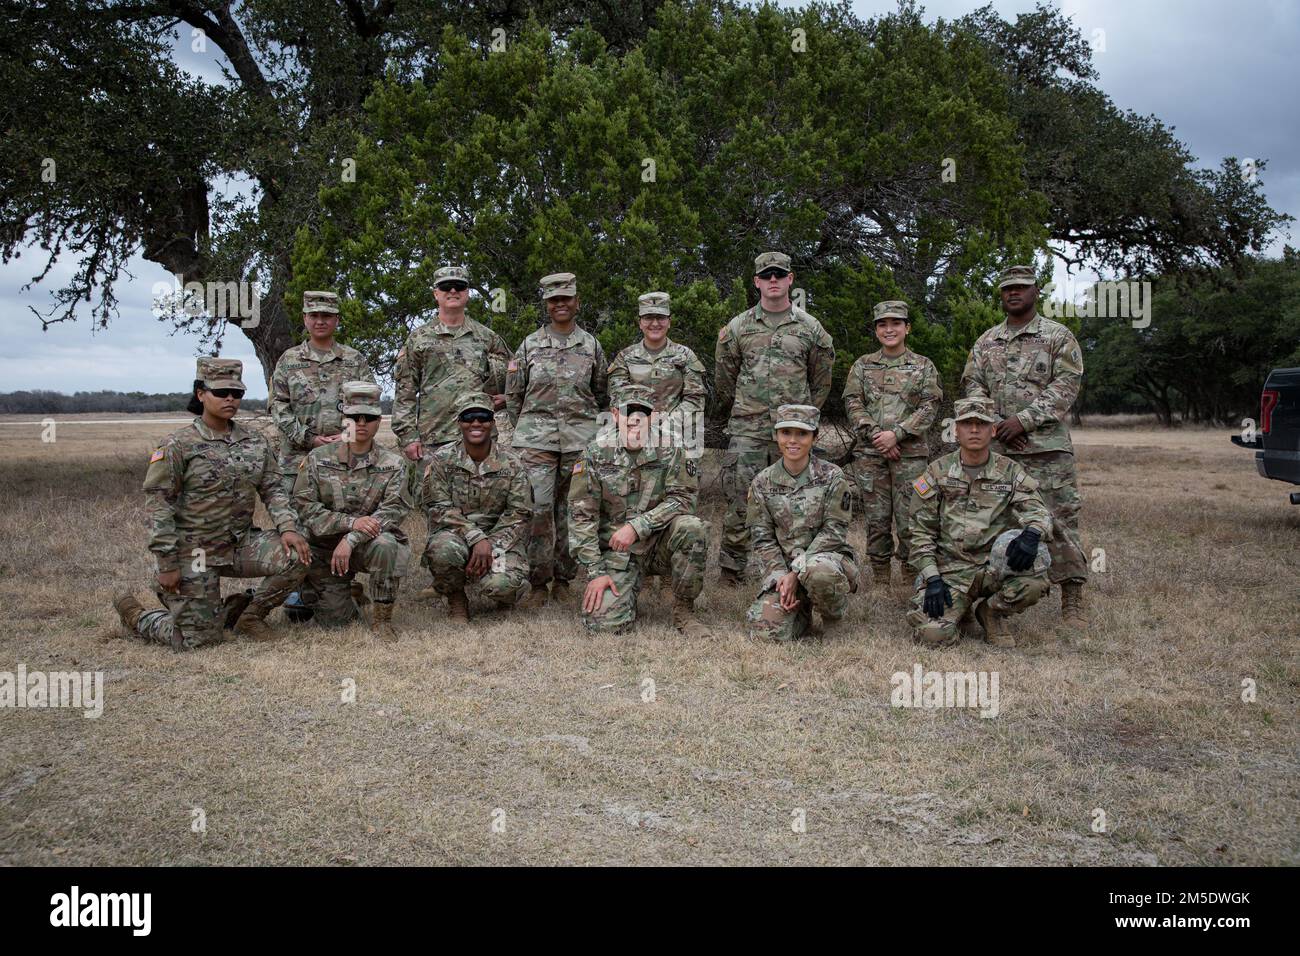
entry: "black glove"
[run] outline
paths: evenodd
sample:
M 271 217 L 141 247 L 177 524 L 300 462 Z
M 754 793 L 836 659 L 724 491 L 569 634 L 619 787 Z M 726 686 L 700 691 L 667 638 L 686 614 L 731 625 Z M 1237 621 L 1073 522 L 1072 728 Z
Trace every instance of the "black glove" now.
M 950 590 L 940 575 L 935 575 L 927 580 L 923 607 L 926 613 L 930 618 L 935 619 L 942 617 L 945 606 L 951 607 L 953 602 Z
M 1007 564 L 1010 570 L 1018 573 L 1027 570 L 1031 565 L 1036 557 L 1041 533 L 1035 528 L 1027 528 L 1009 544 L 1007 551 Z

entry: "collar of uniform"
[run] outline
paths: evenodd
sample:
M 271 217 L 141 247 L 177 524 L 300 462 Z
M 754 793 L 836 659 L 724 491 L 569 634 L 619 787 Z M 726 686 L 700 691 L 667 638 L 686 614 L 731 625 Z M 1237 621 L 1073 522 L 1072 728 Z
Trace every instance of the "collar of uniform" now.
M 376 453 L 376 448 L 373 444 L 369 452 L 350 458 L 349 444 L 345 441 L 340 440 L 337 444 L 336 458 L 341 465 L 354 469 L 367 466 L 374 460 Z
M 791 476 L 784 466 L 784 460 L 779 461 L 774 469 L 773 482 L 779 486 L 796 489 L 811 482 L 815 476 L 818 465 L 818 459 L 810 454 L 809 461 L 806 467 L 796 476 Z
M 234 442 L 242 440 L 245 431 L 232 419 L 229 430 L 223 434 L 216 433 L 206 425 L 201 416 L 196 416 L 193 423 L 197 431 L 206 441 L 221 441 Z
M 644 339 L 640 340 L 634 344 L 633 348 L 637 354 L 652 360 L 656 359 L 669 353 L 669 349 L 675 344 L 670 338 L 666 338 L 664 344 L 659 350 L 655 351 L 650 350 L 646 345 Z
M 463 441 L 456 443 L 456 463 L 458 467 L 472 473 L 484 474 L 498 471 L 502 469 L 504 463 L 498 453 L 498 442 L 493 440 L 487 457 L 480 463 L 476 463 L 469 456 Z
M 440 316 L 433 324 L 433 329 L 434 334 L 458 337 L 469 332 L 469 316 L 467 315 L 462 323 L 457 326 L 449 326 L 442 322 Z
M 761 302 L 755 306 L 756 315 L 757 319 L 772 328 L 777 328 L 793 319 L 795 315 L 793 303 L 787 309 L 782 312 L 776 313 L 769 312 L 763 308 Z
M 1012 330 L 1006 320 L 1003 321 L 997 331 L 997 337 L 1004 339 L 1009 340 L 1023 334 L 1039 333 L 1042 321 L 1042 317 L 1036 312 L 1029 322 L 1018 330 Z
M 883 348 L 878 350 L 870 356 L 871 360 L 882 365 L 892 366 L 909 362 L 913 356 L 911 349 L 905 348 L 903 352 L 896 356 L 892 357 L 885 355 Z
M 998 464 L 994 453 L 990 450 L 989 457 L 981 468 L 980 473 L 974 477 L 990 480 L 997 476 Z M 949 468 L 947 473 L 949 477 L 965 479 L 965 470 L 958 451 L 954 456 L 953 461 Z
M 304 360 L 319 362 L 328 362 L 342 357 L 342 350 L 337 342 L 333 343 L 330 349 L 324 352 L 316 349 L 308 341 L 301 344 L 300 354 Z
M 552 333 L 550 325 L 548 324 L 539 330 L 549 347 L 563 349 L 579 344 L 583 341 L 583 329 L 577 325 L 565 336 L 560 336 Z

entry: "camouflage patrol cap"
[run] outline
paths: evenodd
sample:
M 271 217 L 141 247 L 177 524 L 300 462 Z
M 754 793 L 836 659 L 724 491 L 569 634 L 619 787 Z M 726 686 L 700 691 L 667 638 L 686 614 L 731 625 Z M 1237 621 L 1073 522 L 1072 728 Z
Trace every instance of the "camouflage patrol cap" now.
M 662 292 L 648 292 L 638 298 L 639 316 L 654 315 L 661 315 L 666 316 L 670 315 L 670 294 Z
M 563 272 L 546 275 L 540 281 L 542 299 L 548 299 L 554 297 L 577 295 L 576 276 L 572 273 Z
M 910 323 L 907 302 L 899 300 L 886 300 L 876 304 L 873 309 L 873 323 L 891 317 L 898 318 Z
M 1040 539 L 1035 557 L 1030 568 L 1024 571 L 1014 572 L 1007 565 L 1007 550 L 1011 543 L 1022 533 L 1022 529 L 1013 529 L 1001 533 L 994 541 L 988 561 L 988 564 L 998 579 L 1014 575 L 1035 575 L 1043 573 L 1049 568 L 1051 563 L 1049 550 L 1046 543 Z
M 1014 286 L 1037 285 L 1038 281 L 1036 272 L 1033 266 L 1027 265 L 1014 265 L 1006 268 L 1001 274 L 998 289 Z
M 776 414 L 776 419 L 773 429 L 790 428 L 796 428 L 808 431 L 818 431 L 820 419 L 820 411 L 815 405 L 785 404 L 778 407 Z
M 469 281 L 468 271 L 464 267 L 456 266 L 442 266 L 434 274 L 433 283 L 436 288 L 443 282 L 454 281 L 465 282 L 467 285 Z
M 459 396 L 456 407 L 458 416 L 472 410 L 480 410 L 495 414 L 495 409 L 493 401 L 487 394 L 480 392 L 466 392 Z
M 339 298 L 336 293 L 325 291 L 304 291 L 303 296 L 303 314 L 318 312 L 322 313 L 339 314 Z
M 772 251 L 767 251 L 756 257 L 755 262 L 754 274 L 758 275 L 768 269 L 779 269 L 788 273 L 792 271 L 790 257 L 782 252 Z
M 985 398 L 967 398 L 956 400 L 954 410 L 954 421 L 959 422 L 964 420 L 975 419 L 993 423 L 998 420 L 993 413 L 993 404 Z
M 195 379 L 203 382 L 206 389 L 211 390 L 217 388 L 231 388 L 246 389 L 242 379 L 242 362 L 239 360 L 207 356 L 197 358 Z
M 653 413 L 655 406 L 654 392 L 648 386 L 638 383 L 630 382 L 623 385 L 612 397 L 611 404 L 619 411 L 624 414 L 628 413 L 629 408 L 638 408 L 643 410 L 648 414 Z
M 379 385 L 365 381 L 351 381 L 341 384 L 339 410 L 345 415 L 367 415 L 382 416 L 382 409 L 380 404 L 381 394 Z

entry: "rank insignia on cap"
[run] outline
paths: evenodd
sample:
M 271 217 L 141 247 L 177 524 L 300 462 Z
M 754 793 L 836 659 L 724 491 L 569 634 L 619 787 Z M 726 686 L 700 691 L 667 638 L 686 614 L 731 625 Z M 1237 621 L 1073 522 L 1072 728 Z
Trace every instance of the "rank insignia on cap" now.
M 915 490 L 921 497 L 926 498 L 930 496 L 934 490 L 933 486 L 929 482 L 924 474 L 913 481 L 913 486 Z
M 153 454 L 150 459 L 150 464 L 162 460 L 165 456 L 164 448 L 159 447 Z

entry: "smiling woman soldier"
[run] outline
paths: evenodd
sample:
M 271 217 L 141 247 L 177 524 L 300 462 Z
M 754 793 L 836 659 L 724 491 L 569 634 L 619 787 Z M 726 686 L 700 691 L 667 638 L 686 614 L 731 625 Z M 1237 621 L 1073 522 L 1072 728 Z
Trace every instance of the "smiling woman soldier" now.
M 167 609 L 146 611 L 130 593 L 117 595 L 114 605 L 124 625 L 135 636 L 183 650 L 222 640 L 221 577 L 266 577 L 235 624 L 235 630 L 259 641 L 271 636 L 264 617 L 284 600 L 305 575 L 310 553 L 306 540 L 297 532 L 297 519 L 285 493 L 270 444 L 261 433 L 234 422 L 244 392 L 241 361 L 206 356 L 199 359 L 189 410 L 200 417 L 171 435 L 152 455 L 143 487 L 150 500 L 151 524 L 149 547 L 156 559 L 158 592 Z M 278 533 L 256 529 L 251 522 L 259 494 L 276 525 Z

